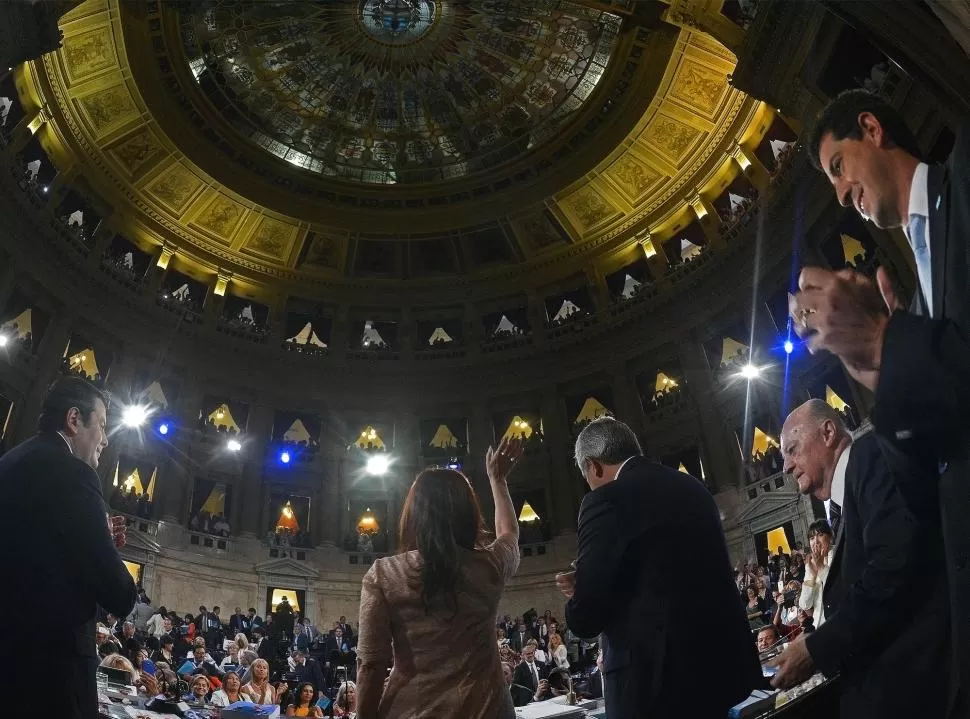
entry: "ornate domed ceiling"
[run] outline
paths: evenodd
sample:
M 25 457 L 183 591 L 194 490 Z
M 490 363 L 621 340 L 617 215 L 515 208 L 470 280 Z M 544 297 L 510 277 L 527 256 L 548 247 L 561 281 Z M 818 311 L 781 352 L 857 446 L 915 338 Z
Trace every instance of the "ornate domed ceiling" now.
M 163 246 L 180 269 L 213 279 L 217 272 L 250 292 L 377 302 L 414 292 L 414 302 L 461 302 L 471 290 L 477 297 L 500 296 L 642 257 L 642 238 L 666 239 L 694 220 L 739 172 L 738 152 L 757 146 L 774 112 L 728 85 L 736 57 L 674 4 L 625 0 L 353 0 L 325 2 L 250 0 L 87 0 L 62 18 L 64 48 L 24 67 L 18 86 L 39 138 L 66 183 L 78 180 L 109 209 L 111 227 L 157 255 Z M 741 33 L 714 9 L 712 18 Z
M 323 3 L 303 1 L 219 0 L 182 16 L 181 35 L 192 70 L 207 96 L 239 133 L 275 155 L 311 172 L 358 182 L 385 184 L 439 182 L 497 167 L 552 139 L 588 99 L 609 65 L 622 22 L 618 15 L 572 3 L 534 2 L 512 6 L 507 2 L 446 2 L 431 0 L 363 0 Z

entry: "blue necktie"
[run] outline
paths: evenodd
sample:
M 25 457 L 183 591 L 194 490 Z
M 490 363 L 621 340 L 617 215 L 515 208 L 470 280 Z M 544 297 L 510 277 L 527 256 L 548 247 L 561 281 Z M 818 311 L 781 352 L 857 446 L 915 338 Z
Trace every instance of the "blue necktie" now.
M 914 253 L 918 274 L 919 283 L 921 288 L 929 316 L 933 317 L 933 300 L 930 252 L 926 238 L 926 226 L 927 218 L 919 214 L 911 214 L 909 225 L 909 237 Z

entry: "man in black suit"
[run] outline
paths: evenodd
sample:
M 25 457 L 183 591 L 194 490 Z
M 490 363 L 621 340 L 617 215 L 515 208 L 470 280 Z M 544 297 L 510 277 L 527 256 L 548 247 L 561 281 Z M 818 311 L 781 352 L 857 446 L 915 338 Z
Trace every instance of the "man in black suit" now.
M 246 634 L 248 631 L 248 621 L 247 616 L 243 614 L 240 607 L 236 607 L 233 614 L 230 616 L 229 625 L 230 633 L 234 639 L 237 633 L 242 633 Z
M 852 377 L 876 393 L 872 419 L 876 432 L 896 444 L 899 450 L 918 461 L 929 460 L 938 465 L 941 515 L 949 583 L 953 653 L 951 703 L 954 713 L 967 714 L 970 700 L 970 523 L 970 470 L 967 407 L 970 402 L 970 285 L 968 278 L 970 223 L 970 129 L 965 122 L 958 130 L 953 150 L 945 165 L 924 165 L 916 140 L 894 108 L 880 98 L 858 90 L 841 94 L 827 107 L 810 138 L 809 154 L 830 180 L 842 205 L 851 205 L 880 228 L 903 228 L 917 267 L 919 287 L 906 313 L 883 267 L 878 270 L 875 284 L 847 271 L 834 273 L 807 267 L 800 277 L 800 290 L 790 307 L 798 334 L 806 338 L 810 351 L 828 350 L 839 357 Z
M 521 654 L 523 649 L 530 639 L 533 639 L 532 633 L 526 628 L 525 622 L 520 620 L 514 632 L 508 637 L 510 646 L 514 652 Z
M 806 679 L 816 670 L 842 677 L 841 710 L 842 717 L 943 717 L 947 702 L 949 647 L 949 614 L 936 481 L 872 432 L 853 442 L 838 413 L 821 399 L 812 399 L 792 412 L 783 426 L 781 441 L 786 471 L 796 478 L 800 491 L 823 501 L 836 537 L 834 558 L 822 590 L 825 621 L 812 633 L 795 639 L 773 663 L 779 667 L 771 684 L 786 688 Z
M 722 717 L 763 681 L 757 654 L 736 589 L 718 509 L 708 489 L 696 479 L 641 457 L 640 443 L 627 425 L 608 417 L 595 420 L 584 428 L 575 442 L 575 459 L 592 490 L 583 500 L 579 515 L 579 546 L 575 572 L 557 575 L 557 583 L 567 598 L 565 622 L 578 637 L 605 636 L 604 681 L 609 719 L 638 719 L 686 714 L 694 718 Z M 703 592 L 681 592 L 684 566 L 703 579 Z
M 40 696 L 47 712 L 60 717 L 91 719 L 97 716 L 95 620 L 98 606 L 117 616 L 126 617 L 135 604 L 136 587 L 116 548 L 124 545 L 124 522 L 109 525 L 96 466 L 106 444 L 106 396 L 89 382 L 77 377 L 64 377 L 54 382 L 44 400 L 38 434 L 0 458 L 0 544 L 3 548 L 2 572 L 9 582 L 16 582 L 17 591 L 0 591 L 0 617 L 20 616 L 24 597 L 30 598 L 32 614 L 44 619 L 39 622 L 7 622 L 6 639 L 18 651 L 0 654 L 0 675 L 23 689 L 5 698 L 5 716 L 26 716 L 35 711 Z M 43 677 L 60 677 L 53 685 Z
M 522 650 L 522 661 L 514 668 L 512 686 L 526 687 L 532 694 L 532 701 L 539 701 L 551 697 L 547 679 L 548 671 L 545 666 L 539 664 L 535 661 L 536 641 L 531 639 Z
M 327 687 L 323 670 L 319 662 L 308 656 L 307 650 L 301 648 L 296 650 L 294 657 L 294 673 L 297 675 L 299 682 L 308 682 L 312 684 L 316 693 L 318 698 L 322 697 L 324 691 Z

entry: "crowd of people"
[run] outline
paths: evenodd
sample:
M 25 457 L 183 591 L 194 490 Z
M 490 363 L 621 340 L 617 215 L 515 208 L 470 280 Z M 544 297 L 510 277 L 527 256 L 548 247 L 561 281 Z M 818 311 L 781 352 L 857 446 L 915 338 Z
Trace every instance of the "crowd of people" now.
M 109 507 L 125 514 L 147 519 L 152 519 L 154 504 L 149 492 L 139 492 L 135 487 L 122 485 L 114 487 L 108 501 Z
M 303 530 L 293 530 L 285 528 L 270 527 L 267 531 L 265 542 L 268 547 L 278 549 L 284 552 L 291 548 L 312 548 L 313 544 L 309 533 Z
M 221 617 L 221 608 L 200 606 L 196 615 L 169 610 L 164 606 L 155 607 L 142 590 L 131 614 L 123 620 L 105 612 L 97 625 L 95 642 L 102 667 L 123 671 L 122 682 L 151 697 L 162 693 L 200 707 L 224 707 L 238 700 L 277 705 L 289 716 L 348 717 L 356 713 L 355 660 L 356 638 L 352 627 L 343 616 L 323 633 L 290 605 L 288 597 L 283 597 L 273 612 L 262 618 L 252 606 L 245 614 L 238 606 L 228 618 Z
M 115 276 L 131 284 L 138 284 L 144 277 L 137 272 L 133 260 L 133 253 L 129 251 L 125 253 L 112 253 L 109 251 L 102 256 L 101 266 Z
M 213 514 L 203 509 L 191 516 L 189 522 L 189 528 L 191 531 L 204 533 L 222 537 L 229 537 L 231 533 L 231 528 L 227 518 L 221 513 Z
M 747 474 L 749 482 L 755 482 L 765 479 L 781 472 L 784 464 L 779 447 L 773 443 L 769 443 L 765 450 L 755 452 L 749 461 L 745 462 L 745 470 Z

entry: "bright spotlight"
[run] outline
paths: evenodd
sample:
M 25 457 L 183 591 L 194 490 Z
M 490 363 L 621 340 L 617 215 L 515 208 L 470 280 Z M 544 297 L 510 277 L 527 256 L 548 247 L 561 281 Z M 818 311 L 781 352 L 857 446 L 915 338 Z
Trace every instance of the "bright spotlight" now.
M 386 474 L 390 466 L 390 460 L 385 454 L 375 454 L 370 456 L 367 460 L 365 468 L 368 474 L 378 476 Z
M 229 439 L 227 442 L 226 447 L 229 451 L 233 452 L 237 452 L 241 450 L 242 446 L 238 440 L 234 439 Z
M 280 461 L 284 464 L 288 464 L 291 460 L 291 454 L 287 451 L 282 451 L 279 456 Z
M 170 430 L 170 425 L 166 422 L 162 422 L 158 427 L 158 431 L 160 435 L 166 436 Z
M 9 341 L 9 337 L 8 336 L 4 334 L 0 334 L 0 348 L 2 348 L 6 347 Z
M 45 185 L 45 186 L 42 187 L 42 190 L 45 194 L 49 191 L 49 187 Z
M 760 368 L 750 363 L 746 363 L 740 370 L 740 375 L 744 378 L 750 380 L 758 378 L 761 372 Z
M 789 340 L 784 341 L 784 350 L 787 354 L 791 354 L 794 348 L 794 344 Z
M 134 405 L 125 408 L 122 415 L 122 422 L 124 426 L 131 428 L 137 428 L 143 426 L 151 412 L 149 408 L 144 406 Z

